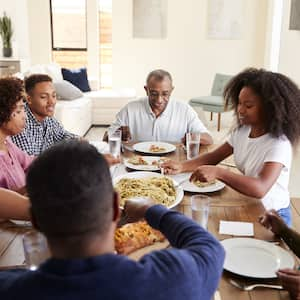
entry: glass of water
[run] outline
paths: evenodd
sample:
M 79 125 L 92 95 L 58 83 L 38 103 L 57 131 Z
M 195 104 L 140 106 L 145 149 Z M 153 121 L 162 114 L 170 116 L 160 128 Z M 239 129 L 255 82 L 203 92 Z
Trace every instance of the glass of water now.
M 208 219 L 209 215 L 210 199 L 208 196 L 202 195 L 195 195 L 191 197 L 191 199 L 192 219 L 200 225 L 205 229 L 207 230 Z
M 189 160 L 194 158 L 198 156 L 199 154 L 200 144 L 200 140 L 201 134 L 198 132 L 194 132 L 192 133 L 187 133 L 186 136 L 186 141 L 187 159 Z
M 116 130 L 112 130 L 108 131 L 108 135 L 109 151 L 112 155 L 116 158 L 120 156 L 121 143 L 122 135 L 122 130 L 120 129 L 114 129 Z
M 26 266 L 27 264 L 27 268 L 33 271 L 37 269 L 41 263 L 45 261 L 46 259 L 50 257 L 50 254 L 46 238 L 45 237 L 42 233 L 35 231 L 32 231 L 25 233 L 23 237 L 23 244 Z

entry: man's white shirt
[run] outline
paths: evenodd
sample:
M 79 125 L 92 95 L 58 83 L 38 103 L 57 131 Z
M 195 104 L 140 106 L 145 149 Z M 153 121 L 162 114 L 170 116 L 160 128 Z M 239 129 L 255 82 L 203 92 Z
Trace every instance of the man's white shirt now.
M 129 103 L 117 114 L 115 122 L 111 125 L 116 127 L 125 126 L 129 126 L 132 140 L 137 141 L 161 141 L 178 142 L 184 137 L 187 132 L 194 132 L 209 133 L 208 131 L 199 118 L 197 114 L 188 104 L 170 99 L 166 108 L 157 118 L 149 105 L 148 97 L 145 97 Z

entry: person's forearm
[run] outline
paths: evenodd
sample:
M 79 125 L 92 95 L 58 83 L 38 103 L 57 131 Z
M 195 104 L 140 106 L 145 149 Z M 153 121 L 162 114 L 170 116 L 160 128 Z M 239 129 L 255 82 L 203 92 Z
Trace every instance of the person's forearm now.
M 160 230 L 166 237 L 169 241 L 172 246 L 177 248 L 184 249 L 190 248 L 197 252 L 215 251 L 221 255 L 223 254 L 222 248 L 218 241 L 209 233 L 189 218 L 184 215 L 180 213 L 163 208 L 161 205 L 155 205 L 148 209 L 146 212 L 145 218 L 150 225 L 156 229 Z M 221 251 L 220 253 L 217 251 Z
M 258 178 L 237 174 L 230 171 L 226 169 L 220 168 L 219 169 L 217 175 L 217 179 L 218 179 L 222 181 L 234 189 L 243 194 L 253 197 L 257 198 L 261 198 L 268 192 L 269 188 L 268 186 L 267 186 Z
M 1 191 L 0 196 L 0 218 L 5 219 L 31 220 L 30 219 L 29 208 L 29 202 L 28 198 L 21 195 L 12 191 L 6 190 L 8 191 Z
M 299 257 L 300 257 L 300 234 L 294 230 L 286 226 L 285 230 L 280 234 L 280 235 L 292 251 Z
M 200 143 L 202 145 L 209 145 L 213 144 L 213 140 L 211 136 L 207 133 L 203 133 L 201 134 Z
M 202 165 L 214 165 L 218 164 L 221 160 L 220 157 L 213 152 L 208 152 L 210 153 L 203 154 L 196 158 L 191 160 L 187 160 L 182 163 L 182 172 L 192 172 L 198 167 Z

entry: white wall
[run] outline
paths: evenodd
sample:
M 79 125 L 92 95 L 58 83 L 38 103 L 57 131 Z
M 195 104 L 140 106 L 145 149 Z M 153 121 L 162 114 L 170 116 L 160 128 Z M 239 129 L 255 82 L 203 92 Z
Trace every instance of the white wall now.
M 27 0 L 28 8 L 29 31 L 30 47 L 30 56 L 32 65 L 37 64 L 44 64 L 48 63 L 52 61 L 51 48 L 51 36 L 50 13 L 50 4 L 48 0 Z
M 245 0 L 245 9 L 244 16 L 245 24 L 243 38 L 239 40 L 210 40 L 206 39 L 207 6 L 208 0 L 168 0 L 167 39 L 132 39 L 132 0 L 113 0 L 113 88 L 134 87 L 140 96 L 144 94 L 143 87 L 148 72 L 156 68 L 164 68 L 170 71 L 173 76 L 175 88 L 174 95 L 181 99 L 187 100 L 193 96 L 209 94 L 215 72 L 234 74 L 246 67 L 251 66 L 260 67 L 264 65 L 265 46 L 265 35 L 267 19 L 267 10 L 268 0 Z M 15 18 L 21 33 L 16 36 L 22 55 L 31 59 L 31 64 L 51 62 L 51 39 L 49 5 L 49 0 L 0 0 L 1 6 L 15 14 L 19 12 Z M 97 75 L 98 55 L 93 46 L 89 60 L 91 76 Z M 93 27 L 89 22 L 88 38 L 95 37 L 96 32 Z M 88 0 L 88 4 L 94 3 L 98 0 Z
M 300 62 L 299 58 L 300 48 L 300 31 L 294 30 L 289 30 L 289 24 L 290 10 L 291 0 L 284 0 L 283 15 L 282 29 L 279 60 L 279 67 L 278 71 L 290 77 L 300 86 Z
M 173 76 L 175 88 L 174 93 L 175 97 L 186 100 L 194 96 L 207 95 L 210 91 L 215 72 L 221 72 L 229 74 L 235 74 L 245 67 L 252 66 L 262 67 L 264 63 L 265 47 L 265 33 L 267 18 L 267 0 L 246 0 L 244 19 L 245 23 L 243 39 L 239 40 L 207 40 L 206 35 L 207 1 L 201 0 L 168 0 L 167 39 L 132 39 L 132 0 L 113 0 L 113 84 L 113 88 L 134 87 L 140 96 L 144 94 L 143 87 L 147 75 L 152 69 L 163 68 L 171 72 Z
M 0 0 L 0 13 L 2 18 L 4 10 L 7 15 L 11 18 L 14 32 L 13 37 L 12 45 L 13 49 L 13 57 L 18 58 L 25 59 L 29 64 L 29 59 L 30 55 L 29 50 L 28 25 L 28 20 L 27 5 L 26 0 Z M 0 49 L 2 49 L 2 40 L 0 38 Z M 2 50 L 0 52 L 0 56 L 2 56 Z

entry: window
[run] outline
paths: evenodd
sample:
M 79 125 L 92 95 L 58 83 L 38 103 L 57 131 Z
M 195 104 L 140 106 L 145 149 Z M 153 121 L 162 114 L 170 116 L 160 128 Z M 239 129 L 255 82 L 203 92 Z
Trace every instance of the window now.
M 75 68 L 85 66 L 87 65 L 87 44 L 86 21 L 86 0 L 50 0 L 51 20 L 52 50 L 53 60 L 58 63 L 63 67 L 70 68 Z
M 106 89 L 112 89 L 112 0 L 99 0 L 99 28 L 100 36 L 99 40 L 100 42 L 99 46 L 100 64 L 100 82 L 101 88 Z
M 87 66 L 87 42 L 88 34 L 86 28 L 87 19 L 86 14 L 87 9 L 90 16 L 91 10 L 89 6 L 89 1 L 83 0 L 50 0 L 51 18 L 52 48 L 52 56 L 54 61 L 66 68 L 78 68 L 83 66 Z M 99 68 L 100 88 L 107 89 L 112 89 L 112 0 L 98 0 L 98 11 L 92 11 L 92 13 L 98 14 L 98 24 L 92 24 L 99 27 L 99 45 L 98 52 L 100 64 Z

